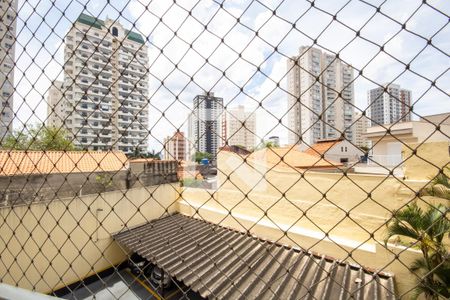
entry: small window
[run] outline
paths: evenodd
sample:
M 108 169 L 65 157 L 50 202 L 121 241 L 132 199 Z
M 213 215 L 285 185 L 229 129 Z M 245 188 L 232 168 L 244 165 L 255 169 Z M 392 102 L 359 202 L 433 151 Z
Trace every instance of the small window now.
M 112 30 L 112 35 L 114 36 L 118 36 L 118 29 L 115 27 L 113 27 Z

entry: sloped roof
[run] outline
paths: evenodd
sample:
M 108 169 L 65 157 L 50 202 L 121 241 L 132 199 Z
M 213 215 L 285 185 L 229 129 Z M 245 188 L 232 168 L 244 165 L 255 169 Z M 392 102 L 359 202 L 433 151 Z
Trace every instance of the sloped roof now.
M 313 299 L 350 299 L 395 299 L 393 277 L 387 274 L 373 272 L 359 266 L 339 261 L 329 257 L 310 253 L 303 250 L 281 245 L 257 238 L 257 237 L 179 214 L 175 214 L 114 235 L 116 241 L 165 270 L 171 276 L 182 282 L 203 297 L 214 299 L 303 299 L 307 297 Z
M 143 39 L 142 35 L 136 32 L 134 32 L 130 30 L 129 29 L 126 33 L 128 39 L 129 39 L 136 42 L 143 44 L 145 44 L 145 40 Z
M 324 140 L 311 145 L 308 149 L 304 151 L 306 153 L 312 155 L 321 157 L 324 154 L 335 145 L 341 142 L 343 140 Z
M 9 176 L 29 174 L 75 173 L 84 172 L 103 172 L 117 171 L 127 167 L 127 158 L 123 152 L 119 151 L 97 152 L 99 151 L 14 151 L 0 151 L 0 176 Z
M 77 19 L 76 21 L 89 26 L 94 27 L 98 29 L 101 29 L 106 26 L 104 21 L 96 17 L 91 16 L 83 13 L 81 13 Z M 145 41 L 141 34 L 138 33 L 130 30 L 126 30 L 125 34 L 127 38 L 133 41 L 143 44 L 145 44 Z
M 235 145 L 227 145 L 220 148 L 221 151 L 226 151 L 235 153 L 241 155 L 248 155 L 252 152 L 241 146 Z
M 342 163 L 322 159 L 318 156 L 303 152 L 298 150 L 296 147 L 289 146 L 287 147 L 278 147 L 266 148 L 256 151 L 249 155 L 247 159 L 253 160 L 274 165 L 278 167 L 284 167 L 305 169 L 322 168 L 334 168 L 342 166 Z
M 98 18 L 82 13 L 81 13 L 78 18 L 77 21 L 86 25 L 87 25 L 100 29 L 104 26 L 104 21 Z

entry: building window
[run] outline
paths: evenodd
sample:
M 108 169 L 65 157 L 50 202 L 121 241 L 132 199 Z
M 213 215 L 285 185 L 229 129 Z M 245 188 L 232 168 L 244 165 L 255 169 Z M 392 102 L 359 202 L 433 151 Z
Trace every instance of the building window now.
M 118 36 L 118 29 L 115 27 L 113 27 L 112 30 L 112 35 L 114 36 Z

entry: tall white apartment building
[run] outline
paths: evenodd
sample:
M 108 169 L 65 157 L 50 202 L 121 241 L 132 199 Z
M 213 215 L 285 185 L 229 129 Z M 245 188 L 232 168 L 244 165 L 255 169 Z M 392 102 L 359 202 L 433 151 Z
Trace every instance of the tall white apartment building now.
M 189 134 L 189 140 L 188 142 L 190 146 L 189 152 L 191 157 L 196 152 L 206 152 L 211 154 L 215 157 L 219 149 L 223 144 L 222 138 L 223 132 L 222 124 L 223 104 L 223 98 L 215 97 L 213 92 L 198 95 L 193 99 L 193 109 L 188 118 Z
M 251 150 L 255 147 L 256 141 L 256 118 L 254 113 L 250 113 L 245 111 L 245 107 L 242 105 L 240 105 L 235 108 L 229 109 L 226 113 L 226 134 L 228 145 L 236 145 L 245 147 L 247 150 Z
M 354 140 L 354 144 L 359 147 L 370 147 L 371 144 L 369 140 L 364 137 L 366 133 L 370 123 L 368 118 L 366 117 L 368 116 L 364 116 L 359 112 L 355 114 L 355 121 L 354 128 L 355 126 L 354 134 L 355 138 Z
M 49 89 L 47 99 L 47 125 L 59 128 L 64 125 L 64 121 L 67 115 L 66 112 L 66 102 L 63 98 L 63 82 L 61 81 L 55 80 Z
M 343 62 L 334 55 L 323 52 L 319 49 L 302 46 L 299 50 L 299 55 L 291 58 L 287 61 L 288 75 L 288 110 L 288 126 L 289 130 L 288 137 L 290 144 L 299 144 L 303 142 L 310 145 L 321 139 L 333 139 L 340 138 L 344 132 L 346 139 L 353 141 L 354 137 L 353 129 L 351 128 L 354 112 L 354 101 L 353 68 Z
M 67 120 L 65 124 L 74 137 L 76 146 L 94 150 L 103 150 L 112 149 L 132 153 L 137 149 L 141 152 L 147 152 L 148 134 L 148 48 L 140 34 L 126 29 L 118 22 L 108 19 L 104 21 L 81 13 L 65 38 L 65 60 L 64 69 L 65 73 L 64 90 L 68 104 L 66 108 Z
M 410 109 L 412 98 L 412 92 L 409 90 L 403 89 L 397 84 L 386 84 L 382 87 L 379 87 L 368 91 L 369 116 L 372 126 L 387 124 L 391 124 L 399 121 L 402 122 L 406 122 L 411 121 L 411 113 Z
M 0 25 L 0 139 L 12 131 L 13 109 L 14 81 L 15 48 L 16 34 L 16 20 L 18 4 L 18 0 L 8 0 L 4 1 L 0 1 L 0 16 L 1 20 Z

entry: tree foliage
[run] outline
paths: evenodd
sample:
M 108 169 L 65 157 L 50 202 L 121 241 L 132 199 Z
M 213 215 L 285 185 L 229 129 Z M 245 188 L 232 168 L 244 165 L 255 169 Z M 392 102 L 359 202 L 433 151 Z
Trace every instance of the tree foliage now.
M 450 269 L 449 252 L 444 242 L 444 239 L 450 237 L 450 222 L 448 218 L 448 214 L 449 210 L 447 206 L 440 204 L 436 206 L 432 206 L 427 210 L 421 209 L 416 203 L 412 203 L 401 210 L 396 212 L 388 227 L 386 238 L 386 243 L 392 236 L 397 236 L 406 238 L 411 241 L 411 244 L 419 247 L 423 255 L 423 257 L 414 261 L 410 267 L 419 277 L 416 288 L 416 297 L 422 294 L 428 299 L 438 299 L 443 298 L 448 299 L 450 296 Z
M 264 141 L 259 144 L 259 145 L 255 147 L 255 151 L 267 148 L 276 148 L 278 147 L 274 142 L 270 141 Z
M 137 159 L 138 158 L 152 158 L 156 160 L 160 160 L 161 159 L 160 152 L 156 152 L 154 149 L 150 152 L 141 152 L 139 148 L 137 147 L 136 147 L 133 153 L 128 155 L 129 158 Z
M 194 156 L 194 160 L 198 163 L 200 163 L 202 159 L 207 158 L 205 159 L 211 160 L 212 158 L 212 154 L 207 152 L 203 152 L 197 151 L 199 152 L 196 152 Z
M 68 151 L 75 150 L 75 146 L 68 137 L 68 133 L 66 130 L 52 126 L 47 126 L 43 125 L 41 126 L 33 126 L 25 127 L 21 130 L 17 130 L 6 136 L 1 143 L 1 148 L 9 150 L 39 150 L 44 151 L 55 150 L 64 150 Z

